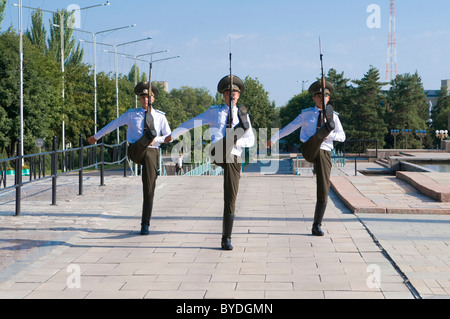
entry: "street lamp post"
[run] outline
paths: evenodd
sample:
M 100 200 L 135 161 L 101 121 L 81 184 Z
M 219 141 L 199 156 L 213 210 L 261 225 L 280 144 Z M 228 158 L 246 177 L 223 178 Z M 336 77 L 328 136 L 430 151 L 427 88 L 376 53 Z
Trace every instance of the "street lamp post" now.
M 61 57 L 62 84 L 62 97 L 64 102 L 65 96 L 65 91 L 64 74 L 65 70 L 64 65 L 65 60 L 64 55 L 64 11 L 59 12 L 26 6 L 22 6 L 22 0 L 19 0 L 19 4 L 13 4 L 13 6 L 19 7 L 19 18 L 20 56 L 20 70 L 21 74 L 20 76 L 21 112 L 21 151 L 23 156 L 23 94 L 23 25 L 22 8 L 37 10 L 54 14 L 58 14 L 60 18 Z M 75 9 L 71 11 L 71 13 L 92 8 L 103 6 L 108 6 L 111 4 L 107 1 L 106 3 L 102 4 L 94 5 L 82 8 Z M 65 150 L 65 121 L 64 119 L 65 115 L 63 110 L 62 133 L 62 149 Z
M 149 63 L 150 72 L 149 77 L 151 77 L 152 67 L 152 63 L 157 62 L 178 58 L 181 56 L 175 56 L 167 58 L 159 59 L 151 62 L 143 59 L 139 59 L 138 57 L 144 57 L 142 56 L 152 55 L 165 52 L 168 52 L 168 50 L 163 50 L 165 51 L 159 51 L 140 55 L 136 56 L 133 56 L 125 54 L 121 54 L 121 56 L 127 58 L 134 59 L 135 63 L 135 82 L 137 85 L 136 65 L 138 60 L 139 61 Z M 137 172 L 137 164 L 135 164 L 135 172 Z M 160 167 L 159 165 L 160 169 L 162 165 L 161 159 L 160 157 Z M 151 81 L 151 78 L 149 78 L 149 81 Z M 136 103 L 136 109 L 137 107 L 137 101 Z
M 400 130 L 394 129 L 395 130 L 391 130 L 391 135 L 393 135 L 394 139 L 394 149 L 398 148 L 397 147 L 397 142 L 396 144 L 397 138 L 397 137 L 400 133 Z
M 307 81 L 304 80 L 300 81 L 298 81 L 296 82 L 303 84 L 301 85 L 302 89 L 302 94 L 305 90 L 305 84 L 310 81 L 306 80 Z
M 98 117 L 97 106 L 97 72 L 96 67 L 97 69 L 97 62 L 96 64 L 97 59 L 96 50 L 97 40 L 96 42 L 97 35 L 104 33 L 111 32 L 128 28 L 134 27 L 137 25 L 135 24 L 127 26 L 111 29 L 105 30 L 94 33 L 87 31 L 76 29 L 73 30 L 91 34 L 93 40 L 92 42 L 88 41 L 80 40 L 82 42 L 93 43 L 94 66 L 94 123 L 95 121 L 94 128 L 94 134 L 96 134 L 98 125 L 97 121 Z
M 441 150 L 443 147 L 443 140 L 447 138 L 448 136 L 448 130 L 436 130 L 435 132 L 437 139 L 438 137 L 441 141 Z
M 134 66 L 135 80 L 135 84 L 136 86 L 138 81 L 137 74 L 137 61 L 141 61 L 149 63 L 148 62 L 148 61 L 140 59 L 138 58 L 145 56 L 157 54 L 162 53 L 169 52 L 169 50 L 161 50 L 163 51 L 159 51 L 148 53 L 135 56 L 127 54 L 121 53 L 119 53 L 120 56 L 126 58 L 133 59 L 134 61 Z M 138 100 L 136 95 L 135 100 L 135 108 L 138 108 Z
M 409 129 L 404 129 L 403 128 L 402 133 L 405 137 L 405 145 L 404 143 L 405 147 L 403 148 L 408 149 L 408 138 L 412 133 L 413 132 Z
M 127 45 L 153 39 L 150 37 L 149 37 L 142 39 L 128 42 L 119 44 L 115 46 L 114 47 L 115 57 L 116 77 L 116 109 L 117 119 L 119 116 L 119 95 L 118 76 L 118 50 L 117 52 L 118 47 L 125 46 Z M 117 128 L 117 144 L 119 144 L 119 128 Z
M 119 116 L 119 97 L 118 76 L 118 66 L 117 49 L 119 46 L 123 46 L 135 43 L 152 39 L 151 37 L 146 37 L 148 38 L 145 38 L 116 45 L 109 44 L 103 43 L 98 43 L 96 44 L 113 47 L 114 48 L 115 60 L 115 72 L 116 92 L 116 118 L 120 117 Z M 121 143 L 120 142 L 119 132 L 120 132 L 118 127 L 117 130 L 117 144 Z M 85 41 L 88 42 L 90 41 Z
M 421 142 L 421 143 L 423 147 L 423 140 L 426 135 L 427 135 L 427 131 L 425 130 L 416 130 L 416 136 L 418 136 Z

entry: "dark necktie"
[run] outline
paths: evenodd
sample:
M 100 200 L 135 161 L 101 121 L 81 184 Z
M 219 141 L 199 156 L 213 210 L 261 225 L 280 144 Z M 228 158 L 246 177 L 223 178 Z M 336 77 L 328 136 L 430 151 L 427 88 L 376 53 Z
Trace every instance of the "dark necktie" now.
M 232 128 L 233 122 L 233 112 L 231 108 L 229 108 L 229 111 L 227 123 L 227 128 Z
M 319 114 L 317 124 L 317 129 L 320 129 L 322 125 L 322 110 L 319 110 Z

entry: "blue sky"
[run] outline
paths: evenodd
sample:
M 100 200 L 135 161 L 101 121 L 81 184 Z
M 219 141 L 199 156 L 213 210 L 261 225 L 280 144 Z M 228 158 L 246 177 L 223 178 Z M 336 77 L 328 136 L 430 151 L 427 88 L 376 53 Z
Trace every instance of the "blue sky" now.
M 115 45 L 151 36 L 152 40 L 122 47 L 118 50 L 127 54 L 138 55 L 161 50 L 170 50 L 170 52 L 154 56 L 155 60 L 181 54 L 181 58 L 154 64 L 153 80 L 168 81 L 170 89 L 183 86 L 204 87 L 215 95 L 218 80 L 229 72 L 230 36 L 233 56 L 233 73 L 243 78 L 247 75 L 259 79 L 277 106 L 283 106 L 301 90 L 301 81 L 307 81 L 306 88 L 320 75 L 319 45 L 317 40 L 321 37 L 326 71 L 332 67 L 351 79 L 361 79 L 372 65 L 379 69 L 384 81 L 386 69 L 389 16 L 389 0 L 325 0 L 321 1 L 283 0 L 272 1 L 264 0 L 166 0 L 162 1 L 140 0 L 110 0 L 111 6 L 86 10 L 81 13 L 81 29 L 94 32 L 135 24 L 134 28 L 99 35 L 97 41 Z M 441 79 L 450 79 L 449 57 L 450 53 L 450 0 L 396 0 L 396 15 L 398 73 L 413 73 L 417 71 L 422 78 L 425 89 L 440 89 Z M 74 4 L 84 7 L 101 3 L 105 0 L 23 0 L 23 5 L 54 11 Z M 19 0 L 8 0 L 5 19 L 2 24 L 3 31 L 12 23 L 17 29 L 18 19 L 18 8 L 10 5 Z M 98 48 L 98 69 L 104 71 L 114 71 L 114 55 L 103 51 Z M 370 28 L 366 24 L 371 13 L 366 10 L 371 3 L 380 7 L 381 28 Z M 127 74 L 132 65 L 132 60 L 119 58 L 119 72 Z M 93 64 L 92 44 L 84 44 L 86 62 Z M 29 27 L 31 11 L 24 9 L 24 28 Z M 85 34 L 77 32 L 77 38 L 90 40 Z M 44 14 L 44 22 L 50 20 L 50 14 Z M 140 64 L 141 70 L 147 70 L 148 65 Z

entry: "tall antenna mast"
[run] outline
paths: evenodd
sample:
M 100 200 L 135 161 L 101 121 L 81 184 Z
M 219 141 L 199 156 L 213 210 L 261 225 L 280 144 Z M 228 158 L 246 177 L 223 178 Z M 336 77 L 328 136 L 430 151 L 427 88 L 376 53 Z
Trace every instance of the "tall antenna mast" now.
M 389 25 L 388 48 L 387 58 L 386 77 L 386 81 L 391 82 L 397 75 L 397 62 L 396 35 L 395 12 L 395 0 L 390 0 L 390 14 Z

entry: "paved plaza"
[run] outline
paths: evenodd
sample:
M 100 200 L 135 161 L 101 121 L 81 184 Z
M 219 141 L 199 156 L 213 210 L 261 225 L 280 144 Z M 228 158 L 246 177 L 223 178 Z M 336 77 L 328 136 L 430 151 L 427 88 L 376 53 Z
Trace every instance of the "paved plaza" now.
M 25 185 L 22 192 L 22 215 L 15 217 L 14 190 L 0 194 L 0 298 L 23 299 L 84 298 L 245 299 L 389 299 L 448 298 L 450 294 L 450 214 L 426 214 L 427 207 L 444 205 L 438 201 L 422 195 L 412 187 L 407 187 L 394 177 L 364 178 L 365 187 L 343 169 L 333 168 L 334 183 L 323 225 L 324 237 L 311 236 L 311 229 L 315 203 L 315 179 L 312 175 L 296 176 L 290 174 L 288 160 L 281 160 L 278 174 L 262 174 L 252 165 L 242 174 L 232 239 L 234 251 L 220 250 L 223 202 L 223 178 L 219 176 L 190 177 L 164 176 L 158 178 L 150 236 L 139 235 L 142 198 L 140 177 L 124 177 L 113 172 L 105 177 L 105 186 L 101 187 L 98 174 L 85 175 L 83 195 L 78 197 L 78 176 L 63 176 L 58 179 L 57 206 L 51 205 L 51 181 L 43 181 Z M 386 208 L 383 212 L 365 210 L 340 193 L 351 195 L 356 192 L 370 202 L 373 207 Z M 396 193 L 396 211 L 386 211 L 390 204 L 386 198 Z M 411 202 L 413 197 L 416 209 L 403 211 L 399 204 Z M 349 182 L 352 187 L 350 193 L 343 191 Z

